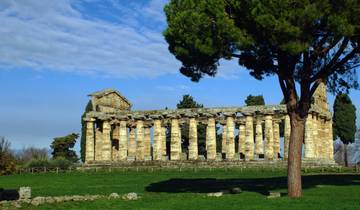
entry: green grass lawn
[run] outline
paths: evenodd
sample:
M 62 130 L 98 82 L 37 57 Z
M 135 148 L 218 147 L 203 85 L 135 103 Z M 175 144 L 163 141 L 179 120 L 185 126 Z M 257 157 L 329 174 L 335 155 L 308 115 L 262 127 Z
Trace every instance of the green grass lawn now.
M 224 170 L 225 169 L 207 170 L 203 169 L 196 172 L 192 170 L 184 171 L 169 170 L 165 171 L 147 171 L 77 172 L 54 174 L 30 174 L 7 176 L 0 177 L 0 187 L 7 189 L 15 189 L 21 186 L 31 186 L 33 196 L 79 195 L 90 194 L 101 194 L 108 195 L 113 192 L 123 194 L 136 191 L 142 198 L 136 201 L 110 200 L 104 199 L 95 201 L 79 202 L 68 202 L 59 204 L 43 205 L 38 207 L 24 206 L 25 209 L 214 209 L 218 210 L 235 209 L 309 209 L 324 210 L 341 209 L 360 209 L 360 174 L 308 174 L 303 177 L 304 196 L 300 199 L 291 199 L 285 196 L 273 199 L 266 198 L 266 194 L 270 191 L 286 192 L 286 171 L 256 170 L 250 170 L 242 171 L 238 169 Z M 231 189 L 233 187 L 240 187 L 244 192 L 235 195 L 227 194 L 218 198 L 205 196 L 209 192 L 217 192 L 223 190 Z

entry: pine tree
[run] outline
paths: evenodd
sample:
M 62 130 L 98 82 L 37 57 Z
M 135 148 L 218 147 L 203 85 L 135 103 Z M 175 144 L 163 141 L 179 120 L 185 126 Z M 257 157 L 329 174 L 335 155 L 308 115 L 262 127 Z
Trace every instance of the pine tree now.
M 353 104 L 348 94 L 340 93 L 336 97 L 333 107 L 334 114 L 333 119 L 333 125 L 334 139 L 339 138 L 344 144 L 344 156 L 345 166 L 348 166 L 347 153 L 347 147 L 349 143 L 353 143 L 355 139 L 356 127 L 356 108 Z
M 254 78 L 260 80 L 268 76 L 276 76 L 285 100 L 288 112 L 292 123 L 288 162 L 288 197 L 298 197 L 302 196 L 301 177 L 301 155 L 306 119 L 311 106 L 311 99 L 318 86 L 326 81 L 330 90 L 336 92 L 358 87 L 355 74 L 360 62 L 360 1 L 353 0 L 321 1 L 312 1 L 274 0 L 270 1 L 250 0 L 170 0 L 165 7 L 167 22 L 167 28 L 164 33 L 165 38 L 169 45 L 169 50 L 182 64 L 179 71 L 193 81 L 198 81 L 205 76 L 215 76 L 222 59 L 235 60 L 240 65 L 246 68 Z
M 260 95 L 254 96 L 250 94 L 251 95 L 248 95 L 245 101 L 246 106 L 252 106 L 265 105 L 265 102 L 263 96 L 264 95 Z

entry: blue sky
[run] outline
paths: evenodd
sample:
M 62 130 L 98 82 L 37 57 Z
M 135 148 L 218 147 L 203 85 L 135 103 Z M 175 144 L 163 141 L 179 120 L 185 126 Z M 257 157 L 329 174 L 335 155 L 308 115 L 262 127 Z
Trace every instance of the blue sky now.
M 48 147 L 53 137 L 65 135 L 72 132 L 80 132 L 80 117 L 87 102 L 89 93 L 105 88 L 116 88 L 134 104 L 134 109 L 161 109 L 165 107 L 174 108 L 183 94 L 191 94 L 199 102 L 208 107 L 225 106 L 242 106 L 247 95 L 263 94 L 267 104 L 277 104 L 282 98 L 277 79 L 273 77 L 260 82 L 250 77 L 245 69 L 238 66 L 236 61 L 221 62 L 218 75 L 214 78 L 205 78 L 198 83 L 193 83 L 178 72 L 180 64 L 168 51 L 161 32 L 167 27 L 162 9 L 167 0 L 46 0 L 1 0 L 0 8 L 0 136 L 4 136 L 12 142 L 12 148 L 19 149 L 26 146 Z M 360 119 L 360 91 L 352 91 L 351 96 L 358 109 L 358 115 Z M 334 97 L 330 95 L 329 100 L 331 105 Z

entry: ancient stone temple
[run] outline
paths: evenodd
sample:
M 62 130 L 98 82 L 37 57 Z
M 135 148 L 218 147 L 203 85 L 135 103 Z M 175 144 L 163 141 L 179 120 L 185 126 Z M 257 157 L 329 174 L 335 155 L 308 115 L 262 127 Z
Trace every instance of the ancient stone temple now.
M 165 110 L 139 111 L 131 111 L 131 103 L 116 90 L 108 89 L 90 94 L 93 110 L 87 113 L 84 119 L 86 123 L 86 164 L 99 163 L 113 163 L 133 161 L 247 161 L 287 160 L 290 133 L 290 121 L 285 105 L 236 107 L 208 108 Z M 306 124 L 303 156 L 303 160 L 322 161 L 333 162 L 332 118 L 327 104 L 326 85 L 321 85 L 315 93 L 313 103 Z M 206 125 L 206 155 L 199 155 L 198 138 L 198 124 Z M 181 146 L 183 129 L 180 129 L 184 123 L 188 125 L 189 144 L 186 149 Z M 220 143 L 216 139 L 220 131 L 221 135 Z M 283 141 L 280 136 L 283 129 Z

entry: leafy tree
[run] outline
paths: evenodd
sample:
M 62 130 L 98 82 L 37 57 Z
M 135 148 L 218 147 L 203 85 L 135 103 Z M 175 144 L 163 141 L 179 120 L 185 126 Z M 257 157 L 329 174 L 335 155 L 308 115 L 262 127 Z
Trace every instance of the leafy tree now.
M 11 143 L 3 137 L 0 137 L 0 175 L 7 175 L 13 173 L 16 169 L 16 162 L 13 154 L 10 148 L 11 147 Z
M 265 105 L 265 101 L 264 100 L 263 95 L 253 96 L 251 95 L 252 94 L 248 95 L 245 101 L 246 106 L 250 106 Z
M 345 166 L 349 165 L 348 164 L 347 157 L 347 147 L 348 143 L 350 143 L 354 142 L 355 138 L 356 128 L 356 109 L 348 95 L 349 94 L 339 93 L 336 97 L 333 107 L 334 114 L 333 119 L 333 128 L 334 136 L 335 140 L 338 137 L 345 144 L 344 149 L 344 156 Z
M 82 116 L 81 117 L 81 121 L 82 127 L 81 131 L 80 148 L 80 157 L 82 162 L 85 162 L 86 144 L 86 121 L 85 123 L 84 118 L 88 112 L 92 111 L 92 104 L 90 100 L 89 100 L 85 108 L 85 110 Z
M 277 76 L 287 107 L 291 122 L 292 129 L 289 148 L 288 167 L 288 197 L 298 197 L 302 196 L 301 177 L 301 152 L 306 118 L 311 105 L 311 98 L 318 86 L 323 82 L 327 82 L 330 90 L 336 92 L 358 87 L 355 74 L 360 61 L 360 2 L 356 0 L 336 0 L 303 1 L 281 0 L 264 1 L 256 0 L 251 1 L 245 0 L 171 0 L 164 8 L 166 14 L 168 27 L 164 32 L 165 38 L 169 45 L 169 50 L 183 64 L 179 71 L 193 81 L 199 81 L 204 75 L 215 76 L 220 59 L 237 59 L 239 64 L 249 70 L 251 76 L 259 80 L 272 75 Z
M 53 150 L 52 154 L 54 159 L 61 157 L 65 158 L 68 160 L 75 162 L 79 159 L 78 158 L 75 151 L 70 149 L 73 148 L 75 146 L 76 140 L 79 136 L 79 134 L 78 134 L 73 133 L 63 137 L 58 137 L 54 138 L 54 140 L 51 144 L 50 146 Z

